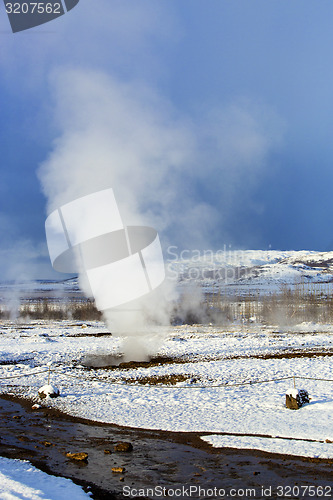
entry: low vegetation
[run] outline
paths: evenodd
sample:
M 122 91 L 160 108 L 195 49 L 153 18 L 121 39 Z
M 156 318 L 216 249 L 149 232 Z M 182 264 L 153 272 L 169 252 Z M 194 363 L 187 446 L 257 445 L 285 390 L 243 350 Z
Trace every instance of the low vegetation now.
M 220 291 L 206 296 L 206 303 L 210 310 L 210 316 L 213 317 L 213 322 L 229 323 L 237 321 L 250 322 L 257 322 L 263 324 L 292 325 L 304 322 L 329 323 L 333 322 L 333 292 L 332 283 L 304 284 L 300 283 L 292 286 L 282 286 L 278 292 L 267 294 L 252 291 L 248 294 L 240 295 L 235 295 L 224 293 Z
M 9 311 L 4 305 L 0 309 L 0 318 L 3 319 L 18 318 L 40 320 L 59 320 L 70 319 L 86 321 L 87 320 L 101 320 L 102 316 L 100 311 L 98 311 L 93 301 L 89 300 L 71 301 L 64 302 L 45 298 L 43 299 L 23 301 L 15 312 L 14 310 Z
M 187 296 L 186 301 L 181 300 L 173 306 L 170 320 L 172 324 L 212 324 L 224 326 L 234 323 L 249 323 L 253 322 L 280 326 L 298 324 L 304 322 L 329 323 L 333 322 L 333 283 L 304 284 L 299 283 L 292 286 L 282 286 L 278 292 L 266 294 L 251 290 L 248 294 L 233 293 L 228 288 L 216 290 L 203 296 L 200 301 L 196 300 L 192 302 Z M 62 320 L 69 319 L 86 321 L 91 320 L 102 320 L 102 314 L 97 309 L 94 302 L 86 299 L 62 301 L 58 299 L 45 298 L 30 300 L 22 300 L 16 310 L 9 310 L 4 303 L 0 304 L 0 319 L 7 319 Z

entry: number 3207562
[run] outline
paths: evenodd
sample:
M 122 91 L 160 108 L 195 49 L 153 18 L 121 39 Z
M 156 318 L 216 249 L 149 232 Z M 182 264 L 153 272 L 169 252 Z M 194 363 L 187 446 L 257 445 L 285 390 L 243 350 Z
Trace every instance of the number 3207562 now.
M 43 13 L 52 14 L 62 14 L 61 7 L 61 3 L 57 3 L 51 4 L 53 3 L 35 2 L 25 2 L 21 3 L 15 2 L 7 2 L 6 5 L 6 12 L 9 14 L 45 14 Z

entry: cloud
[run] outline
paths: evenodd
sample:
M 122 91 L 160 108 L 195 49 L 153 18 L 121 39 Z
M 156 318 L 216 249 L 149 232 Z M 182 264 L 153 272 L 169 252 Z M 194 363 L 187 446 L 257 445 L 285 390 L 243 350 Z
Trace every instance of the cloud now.
M 19 89 L 25 95 L 30 94 L 33 99 L 45 93 L 47 76 L 50 70 L 60 64 L 72 66 L 73 62 L 83 68 L 88 67 L 110 69 L 122 75 L 129 75 L 152 80 L 165 72 L 160 61 L 160 52 L 167 46 L 173 46 L 180 38 L 180 29 L 171 6 L 165 3 L 143 0 L 139 3 L 128 0 L 112 2 L 108 0 L 100 0 L 96 2 L 81 1 L 75 9 L 55 20 L 36 28 L 15 34 L 10 33 L 9 22 L 4 12 L 0 17 L 0 36 L 7 49 L 0 52 L 1 79 L 12 89 Z M 24 76 L 24 86 L 21 85 Z
M 134 80 L 123 80 L 101 71 L 62 68 L 53 72 L 51 79 L 55 122 L 58 133 L 51 153 L 38 172 L 47 199 L 49 211 L 70 200 L 107 187 L 112 187 L 126 223 L 150 224 L 162 232 L 168 241 L 187 247 L 217 244 L 216 231 L 224 244 L 228 239 L 227 228 L 232 222 L 235 212 L 239 212 L 241 207 L 249 204 L 269 165 L 270 154 L 280 143 L 283 127 L 277 116 L 265 106 L 242 100 L 211 110 L 205 110 L 196 122 L 180 111 L 154 88 Z
M 81 68 L 81 73 L 86 68 L 102 69 L 106 73 L 111 69 L 115 73 L 140 80 L 157 80 L 164 72 L 160 57 L 160 52 L 166 44 L 173 45 L 179 36 L 179 30 L 170 5 L 144 0 L 139 4 L 130 0 L 111 2 L 107 0 L 100 0 L 96 2 L 81 2 L 69 13 L 56 20 L 35 29 L 15 34 L 11 33 L 8 19 L 3 8 L 0 17 L 0 35 L 1 45 L 4 50 L 0 50 L 0 85 L 3 102 L 2 108 L 5 112 L 0 119 L 3 136 L 1 148 L 2 160 L 1 171 L 3 199 L 10 196 L 12 185 L 17 186 L 19 179 L 27 178 L 28 183 L 38 182 L 21 157 L 13 155 L 11 149 L 20 147 L 20 133 L 25 136 L 26 141 L 35 144 L 33 154 L 28 158 L 28 167 L 33 162 L 31 156 L 40 157 L 40 150 L 47 149 L 47 144 L 57 133 L 53 119 L 53 108 L 50 102 L 49 81 L 60 90 L 60 84 L 51 80 L 57 73 L 56 69 L 60 64 L 68 68 L 73 67 L 73 62 Z M 11 277 L 22 274 L 22 267 L 33 260 L 32 255 L 27 261 L 24 256 L 30 255 L 39 243 L 28 238 L 22 238 L 19 231 L 24 223 L 8 213 L 3 216 L 7 219 L 6 228 L 1 226 L 0 248 L 2 253 L 2 277 Z M 31 191 L 28 187 L 17 202 L 18 207 L 41 202 L 31 199 Z M 42 276 L 53 276 L 52 270 L 49 264 L 38 268 Z M 45 250 L 45 240 L 40 244 Z M 7 237 L 9 230 L 12 234 L 11 238 Z M 39 206 L 39 213 L 43 211 L 43 207 Z M 29 155 L 33 148 L 28 148 Z M 36 223 L 40 225 L 40 217 Z M 35 232 L 41 234 L 42 229 Z

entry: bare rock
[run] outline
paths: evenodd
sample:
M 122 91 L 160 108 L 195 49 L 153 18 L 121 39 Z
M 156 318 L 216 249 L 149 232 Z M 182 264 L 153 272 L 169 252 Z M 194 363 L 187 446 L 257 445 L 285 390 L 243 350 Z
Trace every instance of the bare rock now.
M 133 449 L 133 445 L 129 442 L 119 442 L 114 446 L 114 450 L 117 452 L 131 452 Z
M 21 435 L 23 436 L 19 436 L 18 439 L 19 440 L 22 442 L 29 442 L 30 440 L 27 436 Z
M 112 467 L 112 472 L 115 473 L 121 473 L 121 474 L 125 472 L 125 468 L 123 467 Z
M 84 452 L 74 453 L 68 453 L 70 452 L 66 453 L 66 457 L 72 460 L 82 462 L 87 462 L 88 458 L 88 453 Z
M 299 392 L 299 396 L 300 402 L 302 405 L 306 404 L 310 402 L 310 400 L 308 392 L 304 389 L 300 389 Z

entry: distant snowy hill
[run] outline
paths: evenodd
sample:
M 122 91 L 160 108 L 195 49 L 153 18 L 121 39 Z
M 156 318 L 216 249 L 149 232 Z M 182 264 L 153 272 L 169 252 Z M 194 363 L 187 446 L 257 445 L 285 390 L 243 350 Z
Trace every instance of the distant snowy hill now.
M 167 263 L 168 274 L 173 278 L 178 277 L 180 284 L 184 285 L 191 281 L 198 283 L 207 291 L 218 288 L 232 287 L 270 291 L 284 284 L 292 286 L 301 283 L 328 283 L 333 282 L 333 252 L 297 251 L 277 251 L 273 250 L 261 251 L 249 250 L 245 251 L 226 251 L 214 254 L 210 253 L 199 255 L 193 255 L 190 259 L 174 260 Z
M 210 251 L 200 253 L 196 251 L 186 253 L 186 259 L 172 259 L 165 262 L 168 277 L 182 287 L 193 283 L 201 287 L 207 292 L 218 291 L 216 290 L 247 292 L 254 290 L 266 293 L 280 290 L 282 285 L 293 286 L 300 283 L 317 284 L 333 283 L 333 252 L 296 251 L 256 250 L 227 250 L 214 253 Z M 56 281 L 43 280 L 31 282 L 12 282 L 0 283 L 0 302 L 9 300 L 51 298 L 57 300 L 79 300 L 83 298 L 76 278 Z

